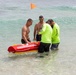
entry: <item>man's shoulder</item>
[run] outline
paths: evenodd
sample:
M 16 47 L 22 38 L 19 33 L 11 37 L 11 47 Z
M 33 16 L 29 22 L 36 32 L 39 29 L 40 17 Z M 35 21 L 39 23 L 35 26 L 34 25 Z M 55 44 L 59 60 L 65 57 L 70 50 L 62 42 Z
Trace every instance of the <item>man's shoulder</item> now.
M 47 23 L 45 23 L 45 25 L 50 27 L 51 26 Z
M 56 23 L 55 22 L 54 29 L 59 29 L 60 28 L 58 24 Z
M 26 30 L 28 28 L 24 25 L 22 28 L 22 30 Z
M 35 24 L 35 27 L 38 27 L 39 26 L 39 22 Z
M 59 26 L 56 22 L 55 25 L 55 26 Z
M 37 27 L 40 23 L 39 22 L 35 24 Z

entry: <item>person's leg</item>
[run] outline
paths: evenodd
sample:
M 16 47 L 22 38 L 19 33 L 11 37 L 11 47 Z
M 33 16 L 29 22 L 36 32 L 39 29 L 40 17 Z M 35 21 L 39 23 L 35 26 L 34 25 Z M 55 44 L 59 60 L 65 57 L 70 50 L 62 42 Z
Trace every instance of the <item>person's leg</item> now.
M 45 55 L 48 55 L 49 53 L 49 49 L 51 44 L 45 44 L 45 50 L 44 48 L 45 52 Z
M 56 44 L 56 49 L 58 50 L 59 43 Z
M 52 50 L 58 50 L 59 43 L 55 44 L 52 44 L 51 49 Z
M 43 52 L 44 54 L 44 50 L 43 43 L 40 42 L 40 45 L 38 49 L 38 53 L 37 57 L 44 57 Z
M 49 52 L 49 48 L 51 44 L 45 44 L 45 52 Z
M 38 49 L 38 53 L 43 53 L 44 51 L 43 43 L 40 42 L 40 45 Z

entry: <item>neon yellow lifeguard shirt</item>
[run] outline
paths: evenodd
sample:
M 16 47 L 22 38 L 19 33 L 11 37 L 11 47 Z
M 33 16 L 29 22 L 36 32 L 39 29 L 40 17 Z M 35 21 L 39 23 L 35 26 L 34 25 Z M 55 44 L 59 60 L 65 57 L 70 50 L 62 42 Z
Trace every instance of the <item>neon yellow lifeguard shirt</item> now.
M 59 26 L 55 23 L 53 29 L 52 38 L 52 42 L 53 44 L 60 43 L 60 30 Z
M 39 33 L 40 35 L 41 33 L 41 42 L 44 43 L 52 43 L 52 29 L 50 25 L 46 23 L 44 23 L 42 29 Z

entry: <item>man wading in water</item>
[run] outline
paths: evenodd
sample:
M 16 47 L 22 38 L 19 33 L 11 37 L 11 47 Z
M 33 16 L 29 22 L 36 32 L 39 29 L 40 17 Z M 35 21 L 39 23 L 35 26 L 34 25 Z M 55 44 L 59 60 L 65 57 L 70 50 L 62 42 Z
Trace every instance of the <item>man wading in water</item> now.
M 59 48 L 58 47 L 60 43 L 60 28 L 58 24 L 56 23 L 51 19 L 49 19 L 47 23 L 51 25 L 49 26 L 51 26 L 53 31 L 52 36 L 52 43 L 51 50 L 58 50 Z
M 22 39 L 21 40 L 22 44 L 25 44 L 31 42 L 29 36 L 30 31 L 29 28 L 32 24 L 33 20 L 32 19 L 28 19 L 25 25 L 23 26 L 22 31 Z
M 39 22 L 35 25 L 34 30 L 34 40 L 39 41 L 41 41 L 41 34 L 38 34 L 42 28 L 42 27 L 44 23 L 44 17 L 43 16 L 39 16 Z

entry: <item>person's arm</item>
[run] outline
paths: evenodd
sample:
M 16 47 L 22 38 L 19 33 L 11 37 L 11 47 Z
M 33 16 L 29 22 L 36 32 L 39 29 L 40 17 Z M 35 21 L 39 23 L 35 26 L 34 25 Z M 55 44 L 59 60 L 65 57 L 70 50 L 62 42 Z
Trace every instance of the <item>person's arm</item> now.
M 46 25 L 44 24 L 42 28 L 39 33 L 39 34 L 43 34 L 44 33 L 46 29 Z
M 22 36 L 25 42 L 26 40 L 27 44 L 29 42 L 26 37 L 26 29 L 24 28 L 22 28 Z
M 35 25 L 34 30 L 34 40 L 36 40 L 36 35 L 37 25 Z

